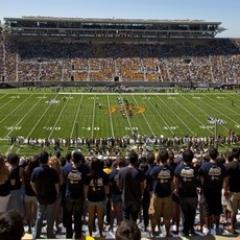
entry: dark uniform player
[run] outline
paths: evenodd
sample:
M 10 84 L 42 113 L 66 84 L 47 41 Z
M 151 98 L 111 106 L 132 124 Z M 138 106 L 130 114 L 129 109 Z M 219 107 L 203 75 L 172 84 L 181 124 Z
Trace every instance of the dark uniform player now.
M 203 194 L 205 199 L 206 214 L 209 233 L 210 233 L 212 228 L 213 220 L 215 220 L 216 228 L 216 234 L 220 234 L 219 223 L 220 216 L 222 212 L 221 195 L 223 183 L 223 181 L 225 174 L 225 168 L 223 164 L 218 162 L 217 160 L 218 154 L 218 152 L 216 148 L 210 148 L 209 151 L 210 161 L 208 162 L 204 162 L 201 166 L 199 170 L 199 173 L 201 178 Z
M 224 195 L 228 198 L 230 203 L 231 217 L 231 229 L 232 233 L 237 233 L 235 232 L 236 224 L 236 216 L 238 212 L 238 209 L 240 209 L 240 185 L 239 181 L 240 177 L 240 161 L 239 163 L 240 149 L 238 148 L 234 148 L 230 154 L 232 159 L 227 165 L 226 163 L 226 183 L 224 187 Z
M 170 222 L 172 215 L 172 200 L 171 198 L 173 182 L 173 173 L 172 169 L 168 166 L 167 162 L 168 158 L 168 151 L 163 150 L 158 153 L 157 161 L 158 165 L 154 166 L 150 172 L 150 176 L 152 177 L 153 183 L 153 193 L 151 199 L 149 210 L 149 215 L 151 216 L 152 230 L 153 236 L 155 233 L 155 227 L 158 222 L 160 222 L 161 217 L 163 217 L 164 224 L 165 224 L 167 236 L 169 236 L 170 232 Z
M 182 158 L 183 156 L 183 162 L 179 163 L 175 170 L 175 176 L 174 180 L 176 187 L 175 191 L 174 191 L 176 196 L 178 196 L 181 209 L 182 209 L 183 215 L 183 233 L 185 236 L 189 236 L 189 234 L 194 234 L 194 222 L 196 213 L 197 203 L 198 202 L 197 197 L 197 175 L 195 170 L 192 165 L 193 153 L 191 150 L 185 150 L 183 153 Z

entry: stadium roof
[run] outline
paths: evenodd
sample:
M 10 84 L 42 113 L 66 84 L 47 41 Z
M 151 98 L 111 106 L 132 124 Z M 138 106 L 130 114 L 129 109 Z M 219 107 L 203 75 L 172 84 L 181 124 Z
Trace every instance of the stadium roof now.
M 204 24 L 219 25 L 223 23 L 219 22 L 216 22 L 200 20 L 181 19 L 171 20 L 148 19 L 125 19 L 105 18 L 71 18 L 51 17 L 47 17 L 39 16 L 35 17 L 31 16 L 24 16 L 21 18 L 15 18 L 7 17 L 9 18 L 4 18 L 5 21 L 19 21 L 23 20 L 30 21 L 54 21 L 81 22 L 85 22 L 90 23 L 88 22 L 95 23 L 120 23 L 141 24 L 201 24 L 206 25 Z

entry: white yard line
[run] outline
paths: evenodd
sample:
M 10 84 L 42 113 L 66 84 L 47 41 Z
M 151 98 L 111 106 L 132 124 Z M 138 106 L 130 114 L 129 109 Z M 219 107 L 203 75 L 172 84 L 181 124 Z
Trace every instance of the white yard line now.
M 0 110 L 10 103 L 10 102 L 14 101 L 14 99 L 10 99 L 10 100 L 3 104 L 0 108 Z
M 10 134 L 14 131 L 14 127 L 17 127 L 28 115 L 39 103 L 41 100 L 41 99 L 35 103 L 24 115 L 16 124 L 13 124 L 15 125 L 11 127 L 13 127 L 12 130 L 9 131 L 5 137 L 6 138 L 8 138 Z
M 209 115 L 208 113 L 199 107 L 196 103 L 192 102 L 187 98 L 185 96 L 181 95 L 181 97 L 185 99 L 185 100 L 189 102 L 197 108 L 205 115 L 206 115 L 206 121 Z M 203 103 L 209 105 L 205 100 Z M 223 124 L 223 129 L 224 127 L 227 131 L 228 129 L 224 126 Z M 211 105 L 210 107 L 212 108 Z
M 74 129 L 75 129 L 76 121 L 78 117 L 81 105 L 82 105 L 83 98 L 83 94 L 81 97 L 76 111 L 74 120 L 71 132 L 70 137 L 71 139 L 73 137 Z
M 168 129 L 171 133 L 173 136 L 174 134 L 174 133 L 172 129 L 171 129 L 166 121 L 161 115 L 158 109 L 157 111 L 155 107 L 154 107 L 152 102 L 150 102 L 152 101 L 148 99 L 148 101 L 151 105 L 154 110 L 157 114 L 162 120 Z
M 112 114 L 110 110 L 110 106 L 109 95 L 107 95 L 107 99 L 109 112 L 110 124 L 111 125 L 112 137 L 115 138 L 114 130 L 113 123 Z
M 26 138 L 29 138 L 34 131 L 37 127 L 38 125 L 41 121 L 48 111 L 50 108 L 51 106 L 50 103 L 42 115 L 35 124 L 28 134 Z M 57 94 L 54 98 L 55 100 L 57 98 Z
M 196 117 L 196 116 L 189 111 L 184 105 L 179 102 L 175 100 L 174 100 L 181 108 L 185 110 L 185 112 L 186 112 L 194 119 L 201 125 L 205 125 L 197 118 Z M 212 133 L 208 128 L 207 130 L 208 132 L 212 134 Z
M 6 96 L 10 95 L 8 94 L 2 94 L 4 95 L 0 97 L 0 100 Z
M 130 128 L 131 133 L 134 134 L 134 130 L 133 130 L 131 122 L 126 109 L 126 106 L 125 106 L 123 98 L 120 93 L 118 95 L 121 99 L 123 106 L 124 110 L 128 123 L 128 124 Z
M 3 118 L 0 122 L 1 123 L 4 121 L 16 111 L 29 99 L 32 95 L 31 95 L 24 100 L 24 101 L 19 104 L 8 114 Z
M 68 102 L 69 102 L 69 98 L 68 98 L 64 105 L 59 113 L 57 118 L 48 137 L 48 139 L 50 139 L 53 133 L 54 132 L 58 122 L 59 122 L 60 119 L 66 107 Z
M 194 135 L 194 132 L 190 129 L 192 128 L 189 128 L 187 124 L 181 119 L 179 115 L 174 112 L 174 111 L 170 108 L 167 109 L 172 112 L 175 116 L 175 117 L 179 119 L 179 120 L 191 134 L 192 135 Z M 158 98 L 159 98 L 161 102 L 167 106 L 167 105 L 164 100 L 161 99 L 159 95 Z
M 151 133 L 155 138 L 156 136 L 156 135 L 153 130 L 148 121 L 146 118 L 144 113 L 141 113 L 141 114 L 143 117 Z M 133 95 L 132 97 L 137 105 L 138 105 L 138 103 L 135 97 Z
M 95 113 L 96 109 L 96 95 L 94 95 L 94 99 L 93 103 L 94 101 L 93 108 L 93 112 L 92 117 L 93 115 L 92 120 L 92 125 L 91 134 L 91 138 L 95 137 L 94 136 L 94 129 L 95 121 L 95 117 L 96 111 Z
M 226 117 L 227 118 L 231 121 L 237 124 L 238 124 L 240 123 L 236 121 L 229 117 L 225 114 L 224 113 L 219 111 L 218 109 L 214 108 L 218 113 Z M 215 102 L 213 103 L 215 103 L 225 108 L 226 110 L 226 106 L 224 106 L 224 105 L 214 101 L 215 100 L 213 100 L 206 95 L 206 97 L 213 101 Z M 238 112 L 233 111 L 229 108 L 227 108 L 228 112 L 230 110 L 231 111 L 236 115 L 240 115 L 240 114 L 236 113 Z

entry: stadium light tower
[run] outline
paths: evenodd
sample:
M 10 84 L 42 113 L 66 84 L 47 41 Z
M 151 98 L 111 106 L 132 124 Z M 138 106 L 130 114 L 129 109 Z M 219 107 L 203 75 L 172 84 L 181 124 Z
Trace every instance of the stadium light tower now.
M 209 116 L 208 119 L 209 123 L 214 125 L 214 136 L 216 145 L 217 145 L 218 129 L 218 128 L 219 125 L 223 125 L 224 123 L 225 122 L 221 119 Z

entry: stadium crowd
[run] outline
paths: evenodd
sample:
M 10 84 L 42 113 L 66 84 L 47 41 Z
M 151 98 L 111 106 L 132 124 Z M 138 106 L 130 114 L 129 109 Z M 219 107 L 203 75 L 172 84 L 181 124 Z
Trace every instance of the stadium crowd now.
M 182 234 L 186 237 L 195 235 L 197 230 L 205 235 L 220 234 L 226 231 L 237 235 L 237 221 L 236 216 L 240 207 L 240 148 L 234 148 L 221 156 L 216 147 L 210 147 L 207 151 L 201 154 L 195 154 L 189 147 L 177 153 L 161 147 L 157 153 L 149 149 L 141 153 L 133 150 L 127 151 L 125 155 L 120 155 L 115 159 L 94 154 L 85 156 L 80 150 L 75 150 L 62 156 L 58 150 L 52 155 L 45 151 L 26 159 L 20 157 L 14 153 L 10 153 L 6 156 L 0 155 L 0 214 L 7 214 L 14 210 L 20 214 L 29 233 L 33 233 L 33 240 L 41 237 L 43 225 L 46 220 L 46 232 L 47 238 L 55 238 L 55 233 L 64 232 L 67 238 L 79 239 L 84 235 L 82 226 L 87 223 L 90 236 L 96 235 L 96 229 L 98 229 L 98 235 L 102 238 L 107 231 L 115 231 L 116 227 L 120 225 L 119 229 L 132 228 L 138 237 L 129 239 L 140 239 L 141 234 L 134 222 L 143 222 L 142 232 L 149 232 L 149 236 L 156 237 L 162 232 L 166 236 Z M 2 233 L 2 215 L 0 215 L 0 238 Z M 126 239 L 119 236 L 117 230 L 116 239 Z M 197 221 L 197 211 L 200 216 Z
M 4 77 L 6 82 L 21 82 L 48 81 L 46 82 L 61 81 L 112 81 L 115 76 L 119 76 L 120 80 L 126 81 L 131 80 L 168 82 L 187 83 L 222 83 L 235 84 L 239 82 L 239 68 L 239 40 L 223 39 L 216 39 L 204 46 L 166 45 L 151 45 L 103 44 L 98 45 L 90 44 L 81 44 L 73 43 L 69 44 L 53 43 L 41 40 L 33 42 L 20 43 L 12 42 L 0 36 L 0 67 L 1 73 Z

